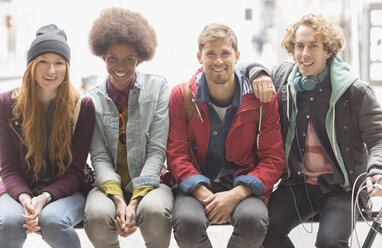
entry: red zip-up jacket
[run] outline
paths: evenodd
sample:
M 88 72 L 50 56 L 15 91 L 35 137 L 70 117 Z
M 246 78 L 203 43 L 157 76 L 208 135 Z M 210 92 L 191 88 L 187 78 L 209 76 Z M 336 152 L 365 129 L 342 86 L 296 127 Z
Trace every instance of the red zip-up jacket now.
M 256 181 L 256 185 L 258 189 L 251 187 L 253 192 L 263 198 L 268 198 L 272 190 L 274 185 L 280 177 L 285 165 L 283 145 L 280 129 L 278 109 L 278 105 L 275 96 L 270 103 L 262 104 L 252 92 L 251 94 L 242 95 L 242 105 L 238 108 L 231 125 L 230 130 L 227 136 L 225 145 L 226 149 L 226 158 L 228 162 L 234 162 L 238 167 L 234 177 L 234 186 L 241 184 L 243 180 L 250 179 Z M 210 123 L 207 103 L 203 102 L 196 102 L 197 107 L 191 120 L 187 123 L 184 105 L 185 82 L 174 87 L 171 94 L 169 104 L 170 125 L 167 152 L 167 161 L 168 169 L 171 175 L 182 188 L 182 182 L 187 179 L 194 176 L 201 175 L 200 168 L 203 163 L 208 149 L 210 134 Z M 194 99 L 198 88 L 198 84 L 196 80 L 196 76 L 200 70 L 192 77 L 189 86 Z M 192 148 L 196 158 L 196 164 L 192 159 L 188 137 L 189 134 L 192 142 Z M 263 106 L 261 115 L 260 106 Z

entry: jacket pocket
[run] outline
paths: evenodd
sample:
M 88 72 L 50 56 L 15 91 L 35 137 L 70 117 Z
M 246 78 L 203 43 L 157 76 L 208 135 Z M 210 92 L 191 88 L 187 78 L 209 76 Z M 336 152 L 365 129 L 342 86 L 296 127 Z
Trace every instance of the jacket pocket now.
M 259 111 L 260 107 L 258 108 L 254 108 L 250 110 L 244 111 L 236 115 L 234 120 L 233 120 L 231 125 L 231 129 L 234 130 L 244 125 L 254 125 L 254 126 L 257 130 L 257 125 L 260 118 L 260 116 Z
M 141 126 L 146 134 L 146 137 L 149 138 L 150 134 L 150 130 L 152 122 L 155 117 L 155 113 L 157 102 L 158 101 L 152 100 L 146 100 L 148 101 L 143 101 L 141 104 Z
M 106 143 L 110 144 L 114 144 L 115 143 L 117 138 L 118 138 L 119 122 L 119 118 L 110 112 L 105 112 L 102 119 L 103 120 L 102 125 L 103 123 L 103 131 L 106 139 L 107 139 Z

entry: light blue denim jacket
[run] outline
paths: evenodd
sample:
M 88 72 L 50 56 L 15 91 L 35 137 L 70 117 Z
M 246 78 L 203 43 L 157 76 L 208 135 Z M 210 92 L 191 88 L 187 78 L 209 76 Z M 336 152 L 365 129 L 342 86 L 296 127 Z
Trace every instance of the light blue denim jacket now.
M 130 90 L 128 102 L 128 121 L 126 125 L 127 138 L 128 164 L 130 176 L 132 180 L 127 186 L 125 190 L 132 193 L 135 188 L 142 186 L 151 186 L 158 187 L 162 168 L 165 160 L 169 125 L 168 105 L 169 97 L 169 89 L 167 81 L 162 77 L 136 71 L 136 81 L 132 90 Z M 90 150 L 92 166 L 94 167 L 96 175 L 96 186 L 99 187 L 104 183 L 111 180 L 120 182 L 120 178 L 116 171 L 117 167 L 117 149 L 119 130 L 119 114 L 117 108 L 107 92 L 107 78 L 103 83 L 86 92 L 92 99 L 94 103 L 96 115 L 95 126 Z

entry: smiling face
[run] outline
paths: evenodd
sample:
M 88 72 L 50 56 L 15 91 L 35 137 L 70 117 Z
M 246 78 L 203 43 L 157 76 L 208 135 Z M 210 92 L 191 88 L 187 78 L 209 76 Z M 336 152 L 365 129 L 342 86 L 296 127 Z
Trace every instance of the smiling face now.
M 207 84 L 225 84 L 230 83 L 234 84 L 234 66 L 238 61 L 240 53 L 235 51 L 230 42 L 225 38 L 205 43 L 201 51 L 197 53 L 199 63 L 203 65 L 205 74 L 206 76 Z
M 109 47 L 107 51 L 105 56 L 103 57 L 106 64 L 106 68 L 108 73 L 109 73 L 111 82 L 114 87 L 121 91 L 130 85 L 131 81 L 136 69 L 140 62 L 140 59 L 138 58 L 136 50 L 131 46 L 127 44 L 117 44 Z
M 295 44 L 293 52 L 292 50 L 292 55 L 298 66 L 302 76 L 313 76 L 317 80 L 318 76 L 323 72 L 326 66 L 326 61 L 330 58 L 331 54 L 327 52 L 324 48 L 324 44 L 322 38 L 315 32 L 313 28 L 303 25 L 297 29 L 295 37 Z
M 67 69 L 66 62 L 64 58 L 59 55 L 52 53 L 45 53 L 40 57 L 35 70 L 38 92 L 51 97 L 55 97 L 57 94 L 58 88 L 63 82 L 65 78 Z

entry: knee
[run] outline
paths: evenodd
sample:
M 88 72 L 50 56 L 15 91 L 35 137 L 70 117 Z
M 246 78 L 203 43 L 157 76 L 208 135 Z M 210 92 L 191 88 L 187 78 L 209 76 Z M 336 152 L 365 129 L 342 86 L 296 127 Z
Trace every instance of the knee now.
M 320 223 L 319 229 L 317 234 L 316 243 L 316 247 L 321 248 L 329 248 L 344 247 L 348 247 L 349 245 L 348 243 L 350 235 L 351 235 L 350 231 L 345 228 L 336 228 L 334 225 L 330 226 L 328 225 L 324 226 Z
M 68 229 L 72 227 L 70 219 L 57 213 L 42 211 L 39 217 L 39 226 L 41 227 L 41 231 L 43 235 L 49 235 L 49 233 L 58 233 L 67 231 Z
M 196 247 L 196 244 L 203 243 L 203 240 L 207 239 L 207 232 L 206 232 L 208 225 L 208 219 L 204 220 L 201 216 L 197 216 L 190 214 L 191 215 L 178 216 L 174 218 L 172 222 L 173 226 L 174 237 L 176 240 L 179 246 L 184 247 Z
M 146 222 L 148 221 L 152 223 L 158 223 L 167 224 L 171 225 L 171 217 L 172 219 L 171 209 L 161 205 L 156 205 L 155 203 L 149 204 L 145 204 L 139 207 L 137 213 L 137 219 L 138 223 Z
M 19 215 L 17 216 L 14 215 L 10 216 L 4 216 L 4 215 L 0 217 L 0 241 L 1 247 L 22 247 L 26 239 L 26 230 L 27 229 L 23 228 L 24 221 Z
M 288 235 L 291 229 L 293 229 L 295 225 L 289 223 L 288 225 L 280 218 L 272 218 L 272 216 L 270 216 L 270 220 L 269 221 L 270 223 L 267 229 L 265 237 L 263 243 L 263 247 L 265 248 L 282 247 L 294 247 L 294 246 Z
M 268 216 L 266 212 L 261 214 L 254 212 L 250 211 L 246 211 L 239 214 L 236 214 L 233 219 L 233 223 L 232 223 L 235 229 L 240 231 L 241 235 L 244 235 L 250 237 L 254 237 L 265 236 L 267 230 L 269 225 L 269 220 Z
M 150 233 L 150 236 L 157 236 L 166 235 L 171 233 L 171 212 L 163 208 L 154 205 L 141 208 L 137 215 L 136 219 L 142 233 L 143 232 L 146 234 Z
M 318 236 L 316 242 L 315 246 L 318 248 L 331 248 L 344 247 L 348 247 L 348 242 L 347 240 L 343 240 L 337 237 L 335 237 L 332 235 L 326 235 L 325 237 L 322 236 Z
M 25 231 L 23 227 L 24 221 L 20 216 L 8 215 L 5 216 L 1 216 L 0 219 L 0 236 L 3 235 L 7 235 L 9 239 L 10 238 L 9 235 L 17 235 L 24 234 L 25 237 Z
M 206 229 L 208 225 L 208 221 L 206 216 L 200 216 L 192 213 L 188 213 L 183 215 L 179 215 L 175 214 L 172 221 L 173 226 L 178 229 L 180 229 L 176 227 L 182 227 L 182 229 L 186 229 L 193 230 L 201 228 L 205 228 Z
M 114 223 L 114 219 L 115 213 L 113 213 L 109 210 L 107 208 L 87 207 L 86 209 L 85 207 L 84 220 L 83 222 L 85 231 L 89 237 L 89 238 L 93 238 L 102 237 L 105 233 L 106 232 L 115 230 Z
M 233 224 L 233 225 L 238 227 L 242 226 L 243 228 L 256 229 L 263 230 L 267 230 L 269 224 L 269 220 L 268 216 L 266 212 L 262 213 L 254 212 L 249 209 L 248 211 L 243 211 L 240 213 L 234 213 Z
M 338 246 L 338 241 L 332 240 L 327 240 L 323 239 L 325 240 L 320 239 L 322 240 L 317 240 L 315 246 L 318 248 L 332 248 L 341 247 L 343 246 Z
M 173 227 L 174 229 L 174 233 L 177 233 L 178 235 L 197 236 L 201 234 L 201 233 L 205 233 L 208 226 L 208 221 L 206 217 L 207 216 L 198 216 L 194 214 L 189 213 L 184 215 L 178 216 L 180 215 L 174 215 L 172 222 Z
M 154 201 L 152 204 L 146 204 L 138 207 L 137 212 L 136 220 L 140 230 L 143 238 L 147 247 L 168 247 L 170 242 L 171 234 L 171 211 L 167 208 L 161 207 L 161 204 L 156 205 Z

